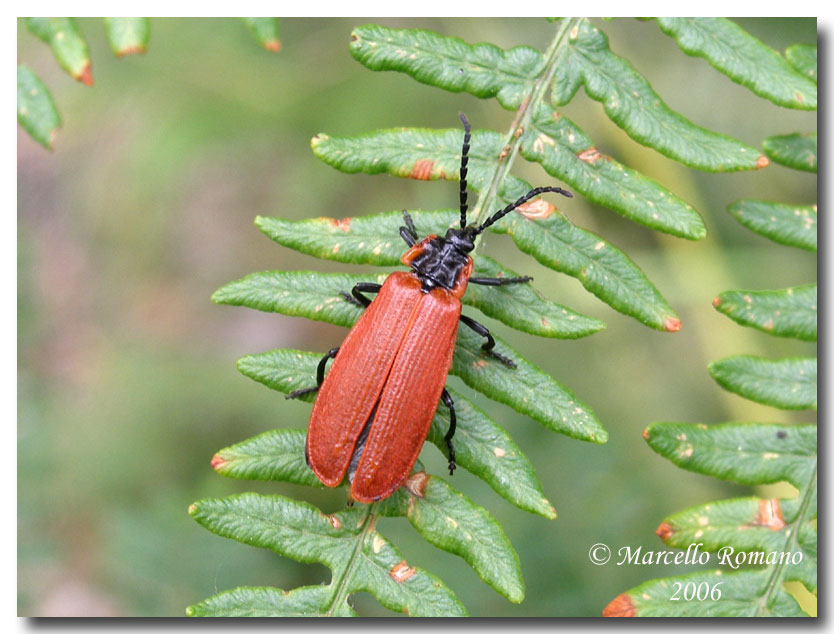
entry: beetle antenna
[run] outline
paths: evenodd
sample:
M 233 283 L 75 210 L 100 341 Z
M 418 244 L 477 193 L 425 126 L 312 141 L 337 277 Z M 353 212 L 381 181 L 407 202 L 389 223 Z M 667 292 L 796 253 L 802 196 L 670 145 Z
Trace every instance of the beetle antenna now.
M 513 203 L 507 206 L 493 215 L 477 228 L 476 234 L 479 234 L 509 213 L 532 198 L 542 193 L 549 192 L 558 193 L 568 197 L 573 197 L 573 193 L 558 187 L 540 187 L 533 189 Z
M 466 116 L 463 112 L 459 112 L 459 116 L 464 126 L 465 134 L 462 148 L 460 172 L 459 176 L 460 190 L 460 228 L 463 229 L 466 225 L 467 218 L 466 217 L 468 207 L 467 202 L 467 182 L 466 177 L 467 175 L 468 155 L 470 147 L 471 131 L 470 124 Z

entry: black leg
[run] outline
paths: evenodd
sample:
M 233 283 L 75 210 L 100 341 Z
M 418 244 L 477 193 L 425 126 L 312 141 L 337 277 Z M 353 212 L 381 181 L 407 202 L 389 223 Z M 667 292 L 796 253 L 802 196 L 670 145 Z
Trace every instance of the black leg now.
M 519 283 L 524 283 L 532 281 L 533 278 L 528 276 L 521 276 L 523 277 L 507 278 L 488 278 L 472 277 L 467 280 L 471 283 L 488 286 L 500 286 Z
M 292 399 L 297 398 L 306 394 L 316 392 L 320 387 L 324 380 L 324 375 L 327 361 L 334 358 L 340 349 L 338 347 L 330 350 L 319 362 L 317 368 L 317 384 L 315 387 L 305 388 L 293 391 L 289 393 L 284 397 L 287 399 Z
M 406 226 L 400 227 L 399 231 L 400 235 L 410 248 L 412 246 L 419 240 L 419 236 L 417 232 L 412 219 L 406 210 L 403 210 L 403 215 Z
M 449 451 L 448 466 L 450 475 L 452 476 L 456 467 L 455 456 L 455 452 L 453 447 L 452 440 L 456 430 L 456 416 L 454 406 L 454 402 L 451 396 L 445 388 L 444 388 L 441 399 L 444 404 L 449 408 L 450 414 L 450 424 L 449 429 L 444 438 L 446 444 Z
M 381 288 L 380 284 L 374 283 L 360 282 L 354 286 L 350 294 L 343 292 L 339 293 L 350 303 L 363 308 L 369 306 L 372 300 L 361 294 L 364 293 L 378 293 Z
M 508 367 L 515 368 L 516 364 L 510 359 L 494 351 L 495 341 L 487 328 L 481 324 L 467 316 L 461 315 L 459 320 L 479 335 L 486 337 L 487 341 L 482 347 L 485 352 L 495 358 Z

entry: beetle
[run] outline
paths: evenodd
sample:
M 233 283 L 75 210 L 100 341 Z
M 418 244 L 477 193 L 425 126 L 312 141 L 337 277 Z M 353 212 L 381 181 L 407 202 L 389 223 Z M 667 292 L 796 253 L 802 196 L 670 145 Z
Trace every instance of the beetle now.
M 559 187 L 538 187 L 498 211 L 477 227 L 467 224 L 467 170 L 472 128 L 464 113 L 459 113 L 464 129 L 460 169 L 460 228 L 449 228 L 444 237 L 432 234 L 420 240 L 410 215 L 403 210 L 404 223 L 398 232 L 408 247 L 400 261 L 411 270 L 392 273 L 383 284 L 359 283 L 343 298 L 366 309 L 340 347 L 331 349 L 317 365 L 317 386 L 289 392 L 287 399 L 318 391 L 310 419 L 305 450 L 306 461 L 320 481 L 328 487 L 339 486 L 347 473 L 353 499 L 365 503 L 387 498 L 401 486 L 415 464 L 440 401 L 450 410 L 450 426 L 444 439 L 449 451 L 449 473 L 453 474 L 456 464 L 452 440 L 456 426 L 454 403 L 445 386 L 455 345 L 458 320 L 486 339 L 481 350 L 512 369 L 516 363 L 494 351 L 495 341 L 487 328 L 461 312 L 461 299 L 469 283 L 493 286 L 530 282 L 531 277 L 499 278 L 473 277 L 472 253 L 477 235 L 522 204 L 543 192 L 555 192 L 571 198 L 573 194 Z M 331 368 L 325 377 L 326 363 L 332 359 Z M 368 292 L 378 294 L 373 301 L 367 297 Z

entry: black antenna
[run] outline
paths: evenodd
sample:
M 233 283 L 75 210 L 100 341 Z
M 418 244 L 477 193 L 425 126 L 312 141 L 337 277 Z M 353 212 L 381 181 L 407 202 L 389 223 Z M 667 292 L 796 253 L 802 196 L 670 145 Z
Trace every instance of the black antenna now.
M 467 180 L 466 182 L 468 159 L 468 154 L 470 147 L 471 129 L 469 121 L 464 113 L 459 112 L 459 116 L 464 126 L 465 134 L 462 148 L 460 172 L 459 178 L 460 184 L 460 228 L 463 229 L 466 225 L 466 216 L 468 207 L 467 202 Z
M 573 197 L 573 193 L 558 187 L 539 187 L 532 190 L 514 202 L 503 209 L 497 212 L 477 228 L 476 233 L 480 234 L 487 228 L 499 220 L 512 211 L 532 198 L 542 193 L 549 192 L 559 193 L 567 197 Z

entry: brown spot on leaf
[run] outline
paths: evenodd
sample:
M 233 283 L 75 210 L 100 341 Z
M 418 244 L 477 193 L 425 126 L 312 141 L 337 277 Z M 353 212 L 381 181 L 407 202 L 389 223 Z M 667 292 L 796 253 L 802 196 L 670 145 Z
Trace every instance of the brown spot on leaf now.
M 357 41 L 359 39 L 356 33 L 354 32 L 352 32 L 350 36 L 350 40 L 353 42 Z
M 598 160 L 605 157 L 596 147 L 592 146 L 578 154 L 578 158 L 583 161 L 590 164 L 594 164 Z
M 602 617 L 635 617 L 636 613 L 635 608 L 630 597 L 625 594 L 620 594 L 605 607 L 602 613 Z
M 141 45 L 131 45 L 133 46 L 128 46 L 121 49 L 115 54 L 120 58 L 132 54 L 143 54 L 146 52 L 146 48 Z
M 267 41 L 263 43 L 264 48 L 268 51 L 277 53 L 281 50 L 281 46 L 280 42 L 276 39 L 272 39 Z
M 417 571 L 413 568 L 408 566 L 407 562 L 403 560 L 392 568 L 389 574 L 391 578 L 395 580 L 398 584 L 404 582 L 414 575 Z
M 642 433 L 642 438 L 643 436 L 644 440 L 648 440 L 650 435 L 649 433 L 649 429 L 648 427 L 644 429 Z
M 91 67 L 91 63 L 87 62 L 80 72 L 75 78 L 83 83 L 88 86 L 93 86 L 93 81 Z
M 767 500 L 760 500 L 758 514 L 752 523 L 752 525 L 765 527 L 775 531 L 781 530 L 785 525 L 785 523 L 778 499 L 774 498 Z
M 543 219 L 548 217 L 556 211 L 556 207 L 542 198 L 537 199 L 520 205 L 517 209 L 518 212 L 525 217 L 531 219 Z
M 336 529 L 340 529 L 341 527 L 341 522 L 337 516 L 333 514 L 331 514 L 327 516 L 332 526 Z
M 421 498 L 424 497 L 425 491 L 429 478 L 425 471 L 420 471 L 410 475 L 405 481 L 404 484 L 405 488 L 413 495 Z
M 509 145 L 505 145 L 507 146 L 504 146 L 499 154 L 498 159 L 499 162 L 504 160 L 508 155 L 510 153 L 510 149 L 511 149 Z
M 674 534 L 674 531 L 670 524 L 666 522 L 662 522 L 656 530 L 656 534 L 661 540 L 665 541 Z
M 519 126 L 514 132 L 513 134 L 515 138 L 518 138 L 523 135 L 524 131 L 524 127 L 523 126 Z
M 410 178 L 420 180 L 430 180 L 433 168 L 434 168 L 434 162 L 430 159 L 421 159 L 415 163 L 409 176 Z
M 331 223 L 338 229 L 344 232 L 349 232 L 350 228 L 351 221 L 351 217 L 347 217 L 342 219 L 331 219 Z
M 682 326 L 680 319 L 676 318 L 668 317 L 664 322 L 664 327 L 666 331 L 671 332 L 676 332 L 680 330 Z
M 757 170 L 768 166 L 770 161 L 769 160 L 766 155 L 761 155 L 758 159 L 756 163 Z
M 719 296 L 717 296 L 713 299 L 712 303 L 713 307 L 718 308 L 721 304 L 721 300 Z
M 476 369 L 482 369 L 486 367 L 487 367 L 488 363 L 486 360 L 481 359 L 476 361 L 473 364 Z
M 219 455 L 221 454 L 215 454 L 212 459 L 210 464 L 211 464 L 212 469 L 216 470 L 220 469 L 228 463 L 224 458 Z

